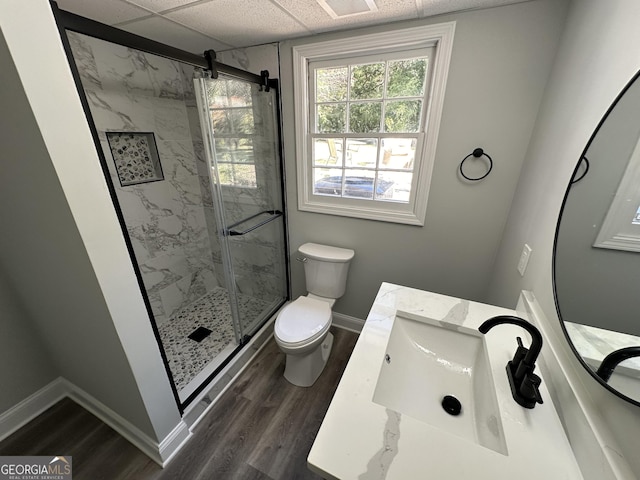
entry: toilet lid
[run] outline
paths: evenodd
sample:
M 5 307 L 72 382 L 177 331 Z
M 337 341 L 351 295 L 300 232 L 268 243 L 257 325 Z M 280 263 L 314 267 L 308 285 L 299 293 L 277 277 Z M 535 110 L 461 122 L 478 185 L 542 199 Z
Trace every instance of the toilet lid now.
M 278 316 L 275 323 L 275 333 L 280 341 L 293 344 L 311 340 L 321 335 L 329 328 L 331 319 L 331 309 L 329 303 L 306 297 L 300 297 L 285 307 Z

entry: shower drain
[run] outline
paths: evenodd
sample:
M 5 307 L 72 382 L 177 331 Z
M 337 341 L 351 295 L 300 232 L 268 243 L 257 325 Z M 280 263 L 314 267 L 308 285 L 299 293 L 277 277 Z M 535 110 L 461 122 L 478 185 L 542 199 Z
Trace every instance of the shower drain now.
M 189 335 L 188 334 L 188 338 L 197 342 L 201 342 L 212 333 L 212 331 L 204 327 L 201 326 L 196 329 Z

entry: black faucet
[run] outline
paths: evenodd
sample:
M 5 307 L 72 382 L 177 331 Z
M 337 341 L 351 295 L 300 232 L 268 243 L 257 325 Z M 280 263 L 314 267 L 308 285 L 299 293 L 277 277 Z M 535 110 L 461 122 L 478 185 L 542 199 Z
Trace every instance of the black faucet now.
M 596 373 L 604 382 L 608 381 L 617 365 L 626 359 L 640 356 L 640 346 L 632 346 L 613 351 L 604 358 Z
M 488 319 L 479 327 L 479 331 L 484 334 L 496 325 L 505 324 L 513 324 L 522 327 L 530 333 L 532 340 L 529 350 L 523 346 L 521 338 L 517 337 L 518 347 L 512 360 L 507 363 L 506 369 L 513 397 L 517 403 L 526 408 L 533 409 L 537 403 L 544 403 L 539 393 L 540 377 L 533 373 L 535 366 L 535 362 L 542 348 L 542 335 L 535 326 L 521 318 L 507 315 L 502 315 Z

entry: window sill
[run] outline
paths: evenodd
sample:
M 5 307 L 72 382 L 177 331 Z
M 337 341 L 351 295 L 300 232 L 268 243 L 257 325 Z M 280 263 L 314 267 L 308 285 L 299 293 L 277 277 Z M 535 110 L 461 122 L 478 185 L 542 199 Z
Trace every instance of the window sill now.
M 315 201 L 300 202 L 297 208 L 301 211 L 349 217 L 362 219 L 418 226 L 424 226 L 424 215 L 421 217 L 414 212 L 405 210 L 401 211 L 392 211 L 387 209 L 372 207 L 352 206 L 341 204 L 335 204 L 313 200 Z

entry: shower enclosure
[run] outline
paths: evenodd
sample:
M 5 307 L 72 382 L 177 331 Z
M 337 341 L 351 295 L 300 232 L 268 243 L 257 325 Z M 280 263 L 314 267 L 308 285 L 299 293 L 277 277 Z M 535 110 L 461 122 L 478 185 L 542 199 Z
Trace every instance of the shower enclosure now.
M 284 197 L 279 138 L 277 88 L 265 78 L 209 61 L 210 70 L 180 60 L 180 56 L 149 54 L 154 43 L 59 10 L 56 17 L 71 18 L 72 22 L 64 21 L 61 31 L 91 127 L 100 147 L 98 151 L 147 307 L 179 405 L 184 408 L 289 297 Z M 144 46 L 144 52 L 117 39 L 129 39 Z M 176 50 L 160 45 L 162 51 Z

